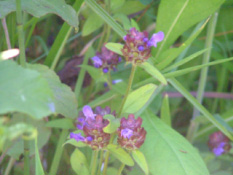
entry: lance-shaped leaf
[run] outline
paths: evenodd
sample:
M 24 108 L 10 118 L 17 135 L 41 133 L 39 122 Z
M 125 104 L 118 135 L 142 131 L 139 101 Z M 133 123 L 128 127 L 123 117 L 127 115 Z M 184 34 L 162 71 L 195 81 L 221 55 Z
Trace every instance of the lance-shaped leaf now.
M 103 131 L 106 133 L 114 133 L 114 132 L 118 130 L 116 129 L 120 126 L 120 122 L 119 119 L 117 119 L 112 115 L 108 114 L 104 116 L 104 119 L 106 119 L 110 122 L 109 123 L 107 126 L 103 128 Z
M 153 84 L 148 84 L 146 85 L 141 87 L 137 89 L 130 93 L 127 99 L 123 108 L 123 113 L 135 113 L 141 109 L 146 103 L 150 98 L 155 90 L 156 90 L 157 86 Z
M 64 0 L 29 0 L 31 1 L 25 0 L 21 0 L 22 10 L 23 10 L 32 15 L 39 18 L 47 14 L 51 13 L 55 14 L 59 16 L 68 23 L 72 26 L 78 28 L 78 16 L 77 16 L 75 11 L 71 6 L 66 4 Z M 15 0 L 9 0 L 5 1 L 0 1 L 0 19 L 2 19 L 11 12 L 16 11 L 16 4 Z
M 123 49 L 123 45 L 118 43 L 110 43 L 112 42 L 108 43 L 105 45 L 105 47 L 113 52 L 114 52 L 120 55 L 123 55 L 121 50 Z
M 210 175 L 206 167 L 204 162 L 196 149 L 181 135 L 158 119 L 151 111 L 147 111 L 141 116 L 143 119 L 143 124 L 147 132 L 146 139 L 144 143 L 141 148 L 141 150 L 144 154 L 148 164 L 150 173 L 153 175 Z
M 145 173 L 147 175 L 149 174 L 149 171 L 147 162 L 143 153 L 138 150 L 134 150 L 133 152 L 132 150 L 132 154 L 133 158 L 142 169 Z
M 89 172 L 87 161 L 85 156 L 80 150 L 76 149 L 75 149 L 71 156 L 71 160 L 70 158 L 72 168 L 77 174 L 78 175 L 87 175 L 91 174 Z

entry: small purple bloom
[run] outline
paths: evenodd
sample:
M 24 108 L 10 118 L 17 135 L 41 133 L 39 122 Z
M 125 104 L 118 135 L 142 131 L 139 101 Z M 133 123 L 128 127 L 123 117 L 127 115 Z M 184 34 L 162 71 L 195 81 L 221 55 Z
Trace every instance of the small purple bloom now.
M 224 151 L 225 142 L 221 142 L 218 146 L 218 147 L 213 149 L 213 153 L 217 156 L 219 156 L 223 154 L 225 150 Z
M 82 130 L 83 130 L 83 125 L 78 124 L 76 125 L 77 129 Z
M 112 83 L 112 84 L 116 84 L 123 81 L 121 80 L 123 79 L 115 79 L 117 80 L 113 80 Z
M 106 73 L 108 72 L 108 68 L 106 66 L 104 69 L 103 67 L 103 72 Z
M 143 51 L 145 49 L 144 46 L 140 45 L 142 46 L 138 46 L 138 50 L 141 51 Z
M 94 139 L 90 136 L 89 136 L 85 138 L 87 139 L 85 140 L 89 141 L 92 141 Z
M 121 136 L 123 136 L 125 138 L 131 139 L 130 138 L 133 134 L 133 130 L 127 128 L 122 130 L 121 131 Z
M 149 40 L 146 36 L 144 39 L 143 37 L 143 42 L 147 42 Z
M 83 113 L 85 116 L 87 121 L 88 117 L 89 118 L 93 119 L 94 121 L 96 114 L 94 114 L 91 108 L 91 107 L 86 105 L 86 106 L 83 107 Z
M 70 133 L 70 137 L 71 139 L 75 139 L 77 142 L 81 141 L 85 141 L 85 137 L 82 136 L 81 133 L 75 134 L 77 133 Z
M 120 57 L 118 57 L 118 62 L 121 62 L 122 60 L 122 58 Z
M 95 56 L 91 58 L 93 61 L 94 67 L 98 68 L 102 66 L 103 62 L 102 61 L 98 56 Z
M 127 36 L 126 34 L 123 38 L 124 42 L 125 41 L 127 40 Z
M 160 32 L 153 34 L 150 40 L 149 40 L 147 45 L 150 47 L 152 46 L 157 47 L 157 43 L 162 41 L 164 38 L 164 34 L 161 30 Z

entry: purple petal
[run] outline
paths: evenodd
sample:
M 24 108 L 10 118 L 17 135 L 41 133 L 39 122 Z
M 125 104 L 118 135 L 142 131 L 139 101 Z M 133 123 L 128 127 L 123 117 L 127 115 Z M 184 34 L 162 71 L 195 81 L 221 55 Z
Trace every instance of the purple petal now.
M 144 46 L 138 46 L 138 50 L 141 51 L 145 50 L 144 49 Z
M 225 146 L 225 142 L 221 142 L 218 146 L 218 147 L 213 149 L 213 153 L 217 156 L 220 156 L 221 155 L 225 152 L 224 147 Z
M 121 62 L 122 60 L 122 58 L 120 57 L 118 57 L 118 62 Z
M 103 62 L 102 61 L 98 56 L 95 56 L 91 58 L 93 61 L 94 67 L 98 68 L 102 66 Z
M 127 36 L 126 34 L 123 38 L 124 42 L 125 41 L 127 40 Z
M 121 131 L 121 136 L 123 136 L 125 138 L 131 139 L 130 138 L 133 134 L 133 130 L 127 128 L 122 130 Z
M 75 139 L 77 142 L 81 141 L 85 141 L 85 138 L 80 134 L 82 133 L 75 134 L 77 133 L 70 133 L 70 137 L 71 139 Z
M 92 141 L 94 139 L 90 136 L 89 136 L 85 138 L 87 139 L 85 140 L 89 141 Z
M 157 43 L 162 41 L 164 38 L 164 33 L 160 31 L 160 32 L 153 34 L 151 38 L 148 42 L 148 46 L 151 47 L 152 46 L 157 47 Z
M 82 130 L 83 130 L 83 125 L 78 124 L 76 125 L 77 129 Z
M 91 108 L 91 107 L 86 105 L 86 106 L 83 107 L 83 112 L 86 118 L 86 120 L 89 118 L 93 119 L 94 121 L 96 114 L 94 114 Z
M 106 73 L 108 72 L 108 68 L 106 66 L 104 69 L 103 67 L 103 72 Z
M 112 84 L 116 84 L 123 81 L 121 80 L 123 79 L 115 79 L 117 80 L 113 80 L 112 83 Z

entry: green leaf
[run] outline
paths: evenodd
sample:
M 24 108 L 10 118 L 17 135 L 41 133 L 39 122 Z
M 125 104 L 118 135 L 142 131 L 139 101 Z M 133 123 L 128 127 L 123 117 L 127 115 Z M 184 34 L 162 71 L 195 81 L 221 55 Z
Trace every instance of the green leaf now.
M 159 71 L 157 68 L 148 62 L 145 62 L 139 66 L 142 67 L 145 71 L 151 75 L 156 79 L 162 83 L 162 84 L 167 85 L 167 82 L 165 78 Z
M 129 15 L 140 11 L 146 8 L 146 6 L 141 3 L 137 0 L 132 0 L 130 1 L 126 1 L 123 6 L 120 7 L 113 10 L 113 13 L 122 13 L 126 15 Z
M 145 5 L 147 5 L 151 3 L 153 1 L 151 0 L 140 0 L 141 3 Z
M 28 65 L 29 68 L 36 70 L 46 79 L 48 83 L 54 94 L 55 98 L 55 104 L 54 108 L 55 112 L 63 115 L 66 117 L 72 118 L 76 118 L 78 114 L 77 107 L 78 106 L 77 101 L 75 95 L 71 89 L 71 88 L 66 85 L 61 83 L 59 78 L 55 73 L 54 71 L 50 70 L 47 66 L 36 64 L 32 65 Z
M 71 156 L 70 160 L 71 162 L 72 169 L 79 175 L 88 175 L 91 173 L 89 173 L 87 161 L 85 156 L 80 150 L 76 149 L 75 149 Z
M 86 70 L 90 75 L 96 82 L 106 82 L 107 80 L 106 76 L 102 71 L 101 69 L 96 68 L 92 66 L 86 65 L 81 65 L 78 67 L 80 67 Z
M 105 21 L 108 25 L 112 27 L 115 32 L 117 32 L 118 35 L 122 37 L 126 35 L 126 33 L 122 27 L 105 11 L 95 0 L 85 0 L 85 1 L 90 8 Z
M 123 45 L 118 43 L 110 43 L 112 42 L 108 43 L 104 46 L 107 48 L 107 49 L 112 51 L 120 55 L 123 55 L 121 50 L 123 49 Z
M 120 122 L 118 118 L 117 120 L 113 115 L 107 114 L 108 115 L 104 115 L 104 119 L 106 119 L 110 122 L 109 123 L 106 127 L 103 128 L 103 131 L 106 133 L 111 133 L 109 134 L 116 132 L 118 127 L 120 126 Z
M 73 129 L 75 128 L 72 120 L 68 118 L 61 118 L 63 119 L 59 119 L 51 120 L 46 123 L 46 127 L 56 128 L 67 129 Z
M 0 115 L 5 113 L 18 111 L 19 112 L 25 113 L 35 118 L 39 119 L 49 115 L 54 112 L 53 108 L 54 104 L 54 96 L 45 78 L 36 71 L 24 68 L 18 65 L 12 60 L 8 60 L 0 62 L 0 107 Z
M 180 47 L 176 48 L 172 48 L 168 49 L 161 53 L 161 56 L 155 59 L 154 61 L 155 61 L 159 64 L 155 65 L 161 70 L 171 63 L 174 59 L 178 57 L 184 50 L 188 48 L 201 32 L 202 32 L 206 25 L 209 19 L 208 19 L 203 22 L 200 22 L 194 30 L 189 38 L 183 43 L 182 43 Z
M 122 24 L 124 29 L 126 30 L 130 30 L 131 26 L 130 21 L 127 15 L 120 13 L 116 13 L 118 14 L 114 14 L 113 18 L 119 22 L 121 24 Z
M 182 0 L 178 1 L 168 0 L 162 0 L 159 6 L 157 22 L 156 29 L 156 31 L 162 31 L 165 33 L 165 37 L 163 41 L 158 47 L 156 55 L 156 58 L 158 58 L 162 51 L 163 51 L 171 46 L 174 42 L 182 33 L 195 24 L 200 21 L 201 21 L 206 18 L 218 9 L 224 1 L 225 0 Z
M 199 103 L 185 88 L 174 78 L 172 78 L 168 80 L 175 89 L 176 89 L 196 108 L 211 122 L 220 130 L 227 136 L 232 140 L 233 140 L 233 137 L 226 128 L 217 121 L 206 108 Z
M 72 26 L 78 28 L 78 16 L 77 16 L 75 11 L 71 6 L 66 4 L 64 0 L 48 0 L 50 1 L 44 0 L 35 0 L 31 1 L 25 0 L 21 0 L 22 7 L 22 11 L 23 10 L 32 15 L 39 18 L 47 14 L 51 13 L 55 14 L 59 16 L 68 23 Z M 2 20 L 5 16 L 14 11 L 16 11 L 16 5 L 15 0 L 8 0 L 6 1 L 0 1 L 0 9 L 1 13 L 0 17 Z
M 145 173 L 147 175 L 149 174 L 148 165 L 145 158 L 144 154 L 138 150 L 134 150 L 133 152 L 132 150 L 132 155 L 134 159 L 137 163 L 142 169 Z
M 167 94 L 166 94 L 163 100 L 161 110 L 161 120 L 169 126 L 171 127 L 171 118 L 170 114 L 169 99 Z
M 87 20 L 85 21 L 82 31 L 82 35 L 85 36 L 89 35 L 90 34 L 100 28 L 104 23 L 104 21 L 99 16 L 95 16 L 97 15 L 93 13 L 93 14 L 89 16 Z
M 208 48 L 206 49 L 204 49 L 200 51 L 196 52 L 195 53 L 191 55 L 176 63 L 175 63 L 163 70 L 165 72 L 167 72 L 175 68 L 177 68 L 182 65 L 194 59 L 195 58 L 196 58 L 208 50 L 210 49 Z
M 40 158 L 39 149 L 38 148 L 37 141 L 37 137 L 36 135 L 35 142 L 35 167 L 36 167 L 35 171 L 36 173 L 34 174 L 39 175 L 44 175 L 45 174 L 43 168 Z
M 131 18 L 131 26 L 135 28 L 139 31 L 141 31 L 139 26 L 138 25 L 136 21 Z
M 233 57 L 230 58 L 221 60 L 214 61 L 204 64 L 196 66 L 190 67 L 185 69 L 179 70 L 172 72 L 164 74 L 165 77 L 168 78 L 179 76 L 195 71 L 196 71 L 202 68 L 210 66 L 215 65 L 226 62 L 233 60 Z
M 55 69 L 57 63 L 61 55 L 67 40 L 73 28 L 66 23 L 64 23 L 57 36 L 53 44 L 51 49 L 50 49 L 49 53 L 46 58 L 44 62 L 44 64 L 52 68 L 53 69 Z M 77 11 L 79 11 L 80 8 L 82 3 L 83 3 L 83 0 L 79 0 L 81 1 L 76 1 L 73 6 L 73 8 Z M 73 20 L 72 17 L 71 20 Z
M 123 108 L 123 113 L 135 113 L 141 109 L 146 103 L 150 98 L 154 91 L 156 90 L 157 86 L 153 84 L 148 84 L 146 85 L 141 87 L 137 89 L 130 93 L 127 99 Z
M 76 147 L 84 147 L 88 146 L 88 145 L 80 141 L 78 142 L 74 139 L 70 139 L 66 141 L 63 145 L 64 147 L 66 144 L 70 144 Z
M 143 119 L 143 124 L 147 132 L 146 139 L 144 143 L 141 148 L 142 153 L 143 152 L 146 159 L 149 167 L 149 171 L 150 171 L 152 175 L 210 175 L 206 167 L 204 162 L 200 156 L 198 152 L 186 139 L 170 127 L 165 124 L 158 119 L 152 112 L 148 111 L 141 116 Z
M 107 147 L 107 148 L 113 156 L 114 156 L 123 163 L 129 166 L 133 166 L 134 164 L 134 162 L 130 155 L 119 146 L 117 145 L 109 144 Z

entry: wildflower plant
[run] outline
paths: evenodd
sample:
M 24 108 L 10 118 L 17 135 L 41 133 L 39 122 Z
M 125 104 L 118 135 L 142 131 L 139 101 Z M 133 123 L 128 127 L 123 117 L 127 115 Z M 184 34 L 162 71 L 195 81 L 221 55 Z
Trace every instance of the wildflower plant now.
M 233 69 L 232 60 L 232 27 L 228 19 L 232 16 L 231 3 L 223 0 L 195 0 L 185 1 L 163 0 L 159 1 L 133 0 L 118 1 L 74 0 L 67 1 L 61 0 L 34 0 L 29 2 L 25 0 L 0 1 L 1 35 L 0 44 L 0 174 L 34 175 L 59 175 L 64 174 L 75 175 L 189 175 L 232 174 L 233 137 L 232 110 L 232 81 L 231 74 Z

